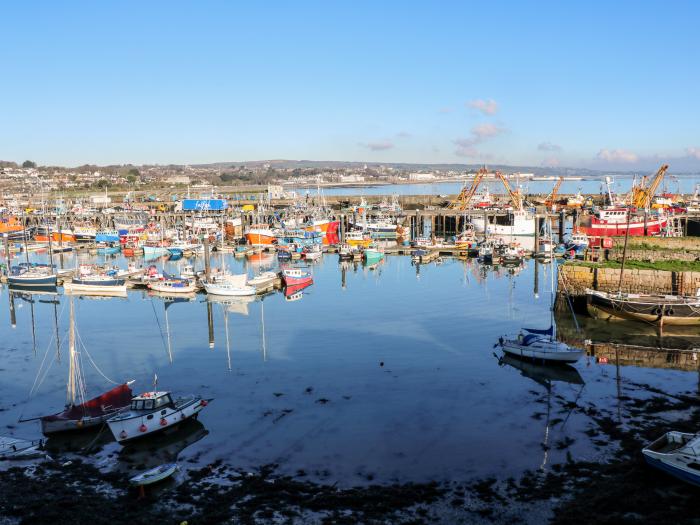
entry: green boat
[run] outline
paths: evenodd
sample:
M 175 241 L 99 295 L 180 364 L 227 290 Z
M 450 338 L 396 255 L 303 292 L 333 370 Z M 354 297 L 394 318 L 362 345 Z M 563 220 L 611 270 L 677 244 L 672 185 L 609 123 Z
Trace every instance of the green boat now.
M 364 261 L 368 264 L 374 264 L 380 261 L 384 258 L 384 252 L 378 248 L 374 247 L 369 247 L 364 249 Z

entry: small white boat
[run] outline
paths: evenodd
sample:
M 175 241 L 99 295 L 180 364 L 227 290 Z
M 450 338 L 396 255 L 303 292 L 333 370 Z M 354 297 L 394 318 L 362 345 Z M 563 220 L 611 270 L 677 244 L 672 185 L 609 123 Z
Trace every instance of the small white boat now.
M 198 414 L 210 401 L 199 396 L 193 395 L 173 400 L 169 392 L 161 391 L 151 391 L 132 398 L 130 409 L 107 420 L 108 425 L 117 442 L 121 444 L 171 428 L 192 417 L 196 418 Z
M 194 280 L 171 278 L 158 281 L 151 282 L 147 285 L 150 290 L 165 293 L 189 294 L 195 292 L 197 288 Z
M 277 273 L 270 271 L 266 271 L 257 275 L 253 278 L 247 280 L 247 285 L 254 287 L 257 291 L 266 289 L 273 285 L 278 276 Z
M 21 460 L 42 457 L 46 455 L 43 449 L 43 440 L 36 440 L 32 441 L 10 437 L 0 436 L 0 460 Z
M 534 331 L 537 333 L 532 333 L 534 329 L 524 329 L 513 339 L 499 338 L 499 343 L 505 353 L 519 357 L 536 360 L 569 363 L 573 363 L 577 361 L 584 355 L 584 351 L 570 346 L 565 343 L 555 340 L 551 334 L 542 334 L 546 331 Z
M 137 486 L 143 486 L 156 483 L 166 479 L 173 475 L 180 467 L 175 463 L 171 463 L 169 464 L 164 464 L 148 470 L 129 479 L 130 483 Z
M 665 434 L 650 444 L 643 448 L 642 453 L 646 461 L 650 465 L 690 484 L 700 486 L 700 435 L 671 431 Z

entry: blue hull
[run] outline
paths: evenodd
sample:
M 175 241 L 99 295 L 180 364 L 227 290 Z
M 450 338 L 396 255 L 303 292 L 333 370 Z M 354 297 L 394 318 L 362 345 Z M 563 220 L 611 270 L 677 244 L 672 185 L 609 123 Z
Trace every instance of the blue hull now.
M 23 278 L 20 276 L 8 276 L 8 284 L 12 286 L 22 287 L 47 286 L 51 287 L 55 287 L 57 282 L 57 277 L 55 275 L 39 278 Z
M 117 286 L 121 286 L 125 284 L 125 279 L 96 280 L 72 278 L 72 284 L 80 285 L 95 286 L 102 286 L 106 287 Z
M 700 475 L 693 475 L 669 465 L 659 460 L 644 455 L 646 461 L 649 465 L 690 484 L 700 487 Z

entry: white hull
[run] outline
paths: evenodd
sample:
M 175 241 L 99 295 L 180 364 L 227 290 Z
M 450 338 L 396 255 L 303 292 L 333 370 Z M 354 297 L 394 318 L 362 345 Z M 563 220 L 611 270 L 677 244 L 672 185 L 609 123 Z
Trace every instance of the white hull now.
M 566 363 L 574 363 L 580 359 L 584 354 L 584 350 L 573 349 L 562 343 L 544 341 L 540 343 L 533 343 L 529 345 L 523 345 L 516 343 L 518 341 L 506 340 L 501 345 L 504 352 L 518 357 L 539 360 Z
M 90 293 L 102 295 L 113 295 L 126 296 L 127 290 L 126 285 L 114 286 L 87 285 L 83 284 L 76 284 L 65 282 L 63 286 L 65 292 L 69 294 Z
M 205 283 L 204 285 L 205 289 L 208 294 L 226 296 L 250 296 L 256 294 L 256 288 L 252 286 L 234 286 L 224 283 Z
M 174 426 L 190 418 L 194 417 L 206 406 L 206 402 L 198 397 L 193 397 L 191 402 L 182 405 L 176 409 L 170 405 L 154 413 L 144 413 L 140 415 L 127 414 L 123 416 L 118 416 L 107 421 L 109 427 L 116 440 L 120 444 L 147 436 Z M 149 414 L 153 417 L 148 418 Z
M 153 282 L 148 285 L 149 290 L 170 294 L 189 294 L 195 292 L 197 288 L 194 283 L 190 283 L 186 285 L 182 286 L 174 286 L 170 284 L 159 282 Z
M 526 212 L 514 212 L 511 218 L 513 224 L 500 224 L 488 223 L 485 233 L 485 224 L 484 217 L 476 216 L 472 217 L 471 222 L 476 232 L 494 235 L 535 236 L 536 226 L 535 216 Z

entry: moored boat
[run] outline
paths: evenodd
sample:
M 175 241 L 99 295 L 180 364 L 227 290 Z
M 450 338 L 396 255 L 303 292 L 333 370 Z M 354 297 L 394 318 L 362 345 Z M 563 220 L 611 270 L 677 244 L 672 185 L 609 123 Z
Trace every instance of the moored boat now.
M 617 292 L 606 292 L 586 289 L 587 308 L 592 317 L 608 319 L 613 318 L 639 321 L 661 325 L 700 325 L 700 296 L 669 295 L 655 294 L 633 294 Z
M 313 283 L 313 278 L 311 274 L 308 270 L 301 268 L 286 268 L 282 270 L 283 278 L 286 286 L 307 285 Z
M 107 420 L 107 425 L 118 443 L 122 444 L 151 435 L 176 426 L 190 418 L 196 418 L 200 412 L 211 400 L 198 395 L 191 395 L 173 400 L 170 392 L 162 391 L 153 391 L 144 393 L 133 398 L 129 409 Z

